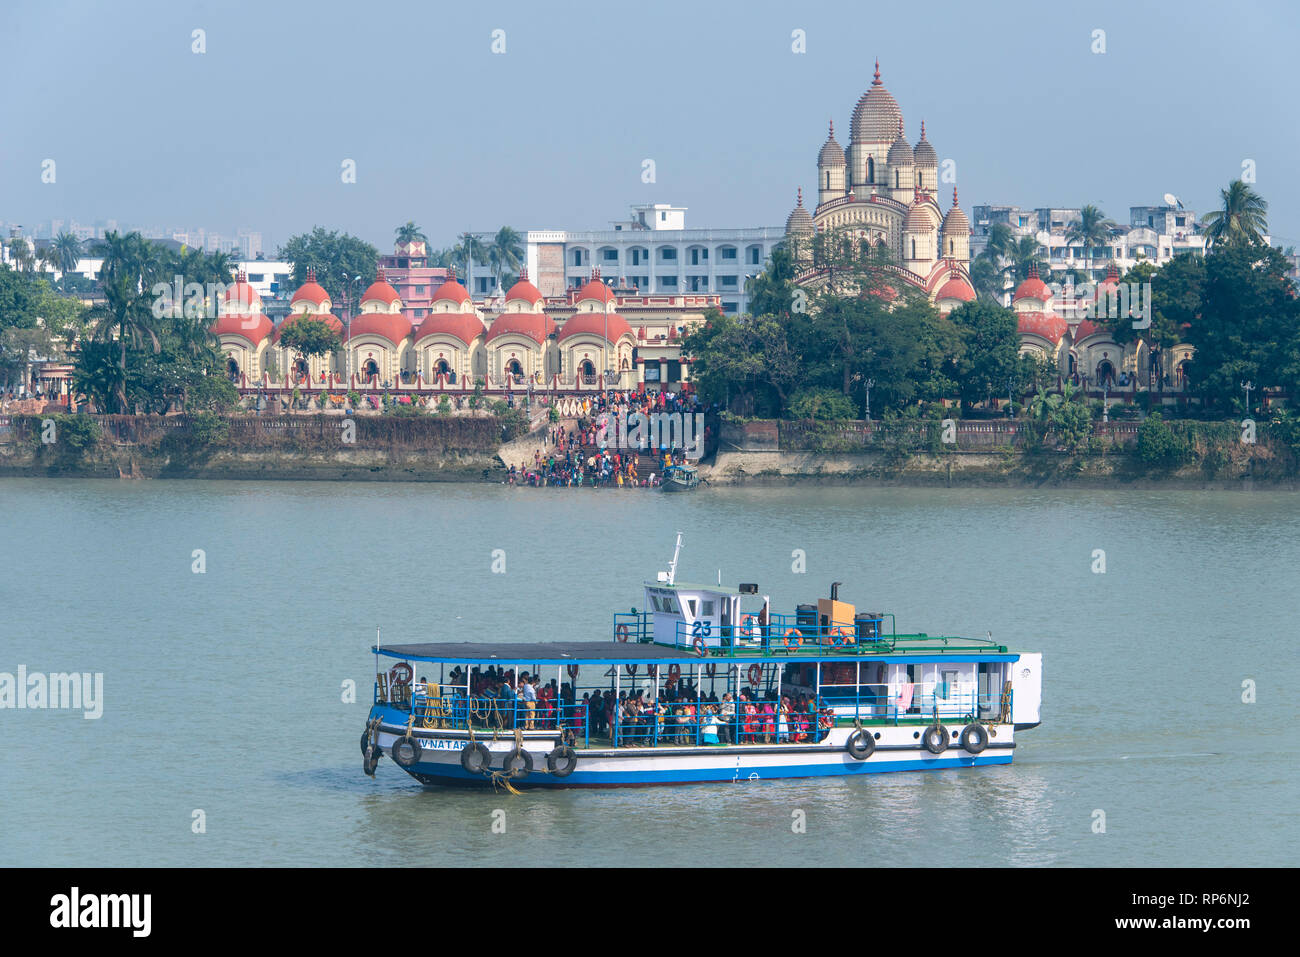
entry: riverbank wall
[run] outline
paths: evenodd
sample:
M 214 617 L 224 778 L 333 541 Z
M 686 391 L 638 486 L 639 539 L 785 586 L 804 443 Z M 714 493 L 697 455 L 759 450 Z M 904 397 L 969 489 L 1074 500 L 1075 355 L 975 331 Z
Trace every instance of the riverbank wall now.
M 1185 435 L 1186 452 L 1179 460 L 1152 464 L 1137 454 L 1137 423 L 1103 423 L 1071 452 L 1028 424 L 1002 421 L 924 422 L 903 425 L 856 422 L 825 423 L 761 420 L 723 423 L 717 454 L 699 465 L 706 486 L 824 485 L 1249 489 L 1259 487 L 1300 489 L 1294 451 L 1267 433 L 1254 442 L 1241 441 L 1234 423 L 1199 423 Z M 504 460 L 523 460 L 545 444 L 545 424 L 525 432 L 518 422 L 504 423 L 492 416 L 168 416 L 0 416 L 0 476 L 62 476 L 151 479 L 504 482 Z

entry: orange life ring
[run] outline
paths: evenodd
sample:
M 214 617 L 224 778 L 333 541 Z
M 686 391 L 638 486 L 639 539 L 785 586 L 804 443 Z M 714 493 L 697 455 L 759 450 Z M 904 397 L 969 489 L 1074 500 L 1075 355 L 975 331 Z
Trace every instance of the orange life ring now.
M 705 673 L 710 679 L 716 677 L 717 670 L 717 666 L 716 662 L 709 662 L 705 667 Z
M 706 657 L 708 653 L 705 641 L 702 635 L 696 635 L 692 643 L 695 649 L 700 657 Z
M 659 667 L 656 663 L 652 665 L 647 665 L 647 674 L 653 678 L 658 678 L 659 671 Z
M 832 636 L 832 644 L 836 647 L 841 647 L 847 644 L 851 644 L 855 643 L 855 637 L 853 629 L 843 626 L 833 629 Z
M 751 623 L 756 625 L 759 623 L 757 617 L 748 614 L 742 617 L 741 627 L 742 633 L 750 633 L 750 627 Z
M 390 669 L 389 675 L 390 683 L 394 685 L 405 685 L 411 682 L 413 675 L 413 668 L 406 662 L 399 662 Z
M 639 666 L 635 664 L 626 664 L 625 667 L 626 671 L 629 676 L 636 676 Z
M 628 642 L 629 630 L 627 623 L 621 623 L 616 627 L 617 640 L 621 642 Z
M 579 665 L 575 664 L 571 664 L 567 666 L 567 673 L 571 679 L 575 679 L 579 676 L 580 669 Z
M 680 679 L 681 673 L 681 669 L 680 665 L 674 663 L 669 665 L 668 670 L 668 678 L 670 683 L 675 683 Z
M 751 687 L 756 687 L 761 683 L 763 674 L 761 664 L 755 663 L 748 668 L 747 676 Z
M 797 628 L 789 628 L 785 634 L 784 639 L 785 647 L 790 650 L 799 648 L 801 644 L 802 634 Z

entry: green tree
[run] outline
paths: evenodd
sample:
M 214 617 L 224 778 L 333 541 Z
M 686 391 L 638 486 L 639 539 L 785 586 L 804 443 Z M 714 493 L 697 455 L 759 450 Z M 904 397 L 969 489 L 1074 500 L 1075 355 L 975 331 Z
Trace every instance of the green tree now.
M 1248 185 L 1241 180 L 1235 180 L 1225 189 L 1221 190 L 1222 209 L 1209 212 L 1201 218 L 1206 227 L 1206 236 L 1211 246 L 1225 244 L 1260 244 L 1267 230 L 1267 218 L 1268 203 Z
M 1137 457 L 1146 465 L 1158 467 L 1173 467 L 1186 461 L 1190 456 L 1190 444 L 1184 437 L 1175 433 L 1163 419 L 1159 412 L 1151 412 L 1139 427 L 1136 443 Z
M 72 233 L 62 230 L 56 237 L 51 247 L 55 252 L 57 266 L 60 272 L 65 275 L 74 271 L 82 255 L 82 242 Z
M 962 355 L 954 360 L 953 376 L 958 386 L 960 397 L 965 408 L 992 397 L 1006 395 L 1007 383 L 1011 379 L 1013 389 L 1019 389 L 1029 380 L 1031 373 L 1019 351 L 1020 341 L 1017 318 L 1013 311 L 1002 306 L 977 300 L 963 304 L 947 316 L 960 332 L 964 346 Z
M 1293 393 L 1300 385 L 1300 302 L 1287 275 L 1289 265 L 1279 250 L 1261 244 L 1235 241 L 1219 244 L 1205 259 L 1205 278 L 1199 314 L 1190 324 L 1186 337 L 1196 349 L 1188 369 L 1192 388 L 1209 404 L 1227 409 L 1242 392 L 1241 383 L 1249 381 L 1257 388 L 1280 387 Z
M 517 231 L 508 226 L 503 226 L 496 233 L 486 251 L 487 261 L 496 280 L 498 287 L 502 286 L 503 276 L 518 273 L 524 260 L 525 251 L 523 239 Z
M 793 281 L 796 274 L 795 263 L 784 242 L 774 247 L 768 264 L 757 276 L 747 281 L 747 290 L 751 315 L 791 316 L 796 287 Z
M 299 285 L 305 283 L 308 267 L 315 270 L 317 282 L 338 302 L 351 297 L 358 278 L 363 286 L 371 283 L 377 274 L 378 250 L 369 243 L 348 234 L 315 227 L 311 233 L 296 235 L 279 248 L 278 257 L 294 263 L 293 281 Z
M 1067 242 L 1083 244 L 1088 276 L 1091 281 L 1092 275 L 1094 250 L 1107 242 L 1116 226 L 1098 207 L 1089 204 L 1082 207 L 1079 219 L 1071 224 L 1066 233 Z
M 128 410 L 126 387 L 128 372 L 127 360 L 128 350 L 147 344 L 156 355 L 161 348 L 150 288 L 152 279 L 157 275 L 159 260 L 156 249 L 135 232 L 123 236 L 113 231 L 104 238 L 102 249 L 104 260 L 101 272 L 101 286 L 105 302 L 92 308 L 86 314 L 94 338 L 103 342 L 116 340 L 118 350 L 119 368 L 114 394 L 107 401 L 107 411 L 124 412 Z
M 425 243 L 427 248 L 428 241 L 427 237 L 420 228 L 413 220 L 409 220 L 405 223 L 395 229 L 396 239 L 396 245 L 403 245 L 418 241 Z
M 20 236 L 11 240 L 9 247 L 9 254 L 16 268 L 22 272 L 30 272 L 35 266 L 35 257 L 31 247 L 25 239 Z
M 323 320 L 304 318 L 295 318 L 281 326 L 280 340 L 282 346 L 305 357 L 330 355 L 338 351 L 341 346 L 340 336 Z

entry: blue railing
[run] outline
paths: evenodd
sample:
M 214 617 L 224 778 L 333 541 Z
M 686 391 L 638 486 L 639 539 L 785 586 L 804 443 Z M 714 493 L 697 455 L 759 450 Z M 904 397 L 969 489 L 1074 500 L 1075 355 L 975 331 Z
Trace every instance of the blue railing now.
M 877 653 L 883 650 L 894 650 L 896 638 L 894 616 L 890 614 L 844 622 L 835 621 L 825 625 L 798 615 L 772 614 L 767 624 L 761 624 L 756 616 L 745 615 L 740 624 L 714 627 L 709 621 L 687 622 L 683 620 L 676 621 L 674 645 L 697 652 L 703 647 L 712 655 L 729 656 L 739 654 L 791 654 L 836 655 L 860 653 Z
M 418 690 L 411 696 L 410 709 L 414 727 L 459 730 L 511 731 L 515 730 L 572 732 L 574 741 L 585 746 L 589 743 L 590 724 L 587 717 L 587 705 L 581 701 L 574 704 L 542 700 L 527 702 L 516 697 L 468 696 L 456 693 L 436 695 L 421 694 Z
M 650 613 L 644 612 L 614 614 L 614 636 L 617 641 L 649 643 L 653 641 L 653 625 Z
M 894 723 L 937 719 L 963 722 L 999 717 L 1004 697 L 1000 694 L 980 694 L 975 691 L 958 691 L 941 683 L 906 685 L 901 692 L 890 694 L 888 685 L 881 684 L 847 685 L 821 685 L 822 699 L 838 719 L 857 718 L 875 723 Z M 1005 695 L 1008 714 L 1010 713 L 1011 691 Z
M 834 717 L 822 705 L 814 705 L 805 711 L 792 710 L 782 713 L 773 702 L 746 702 L 706 703 L 698 701 L 674 702 L 657 701 L 640 703 L 631 711 L 616 712 L 611 720 L 610 736 L 615 747 L 695 746 L 721 744 L 792 743 L 815 743 L 822 740 L 834 725 Z M 728 705 L 735 706 L 729 714 L 722 710 Z M 772 710 L 763 710 L 766 704 L 772 704 Z

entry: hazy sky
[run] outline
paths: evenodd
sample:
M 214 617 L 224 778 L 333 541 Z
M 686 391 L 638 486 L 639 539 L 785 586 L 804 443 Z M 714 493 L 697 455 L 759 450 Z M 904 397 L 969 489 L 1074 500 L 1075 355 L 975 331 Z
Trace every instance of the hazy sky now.
M 936 3 L 638 2 L 398 3 L 152 0 L 105 3 L 0 0 L 0 220 L 30 224 L 53 217 L 263 231 L 270 251 L 288 236 L 317 224 L 350 231 L 388 250 L 395 226 L 412 218 L 441 246 L 465 229 L 604 228 L 636 202 L 688 205 L 688 227 L 783 225 L 799 186 L 815 194 L 815 160 L 831 117 L 846 149 L 851 110 L 870 83 L 875 56 L 915 142 L 922 118 L 941 159 L 955 159 L 962 203 L 1076 206 L 1092 202 L 1123 223 L 1130 205 L 1158 203 L 1170 191 L 1200 213 L 1216 205 L 1219 191 L 1253 159 L 1275 242 L 1300 245 L 1300 181 L 1293 175 L 1300 141 L 1294 87 L 1300 4 Z M 56 183 L 40 182 L 44 159 L 56 160 Z M 356 161 L 356 184 L 340 182 L 345 159 Z M 791 52 L 794 29 L 806 31 L 806 54 Z M 642 161 L 655 160 L 657 182 L 642 183 Z M 194 29 L 206 30 L 206 53 L 192 53 Z M 1105 30 L 1106 53 L 1092 53 L 1093 30 Z M 505 54 L 491 52 L 495 29 L 505 30 Z

